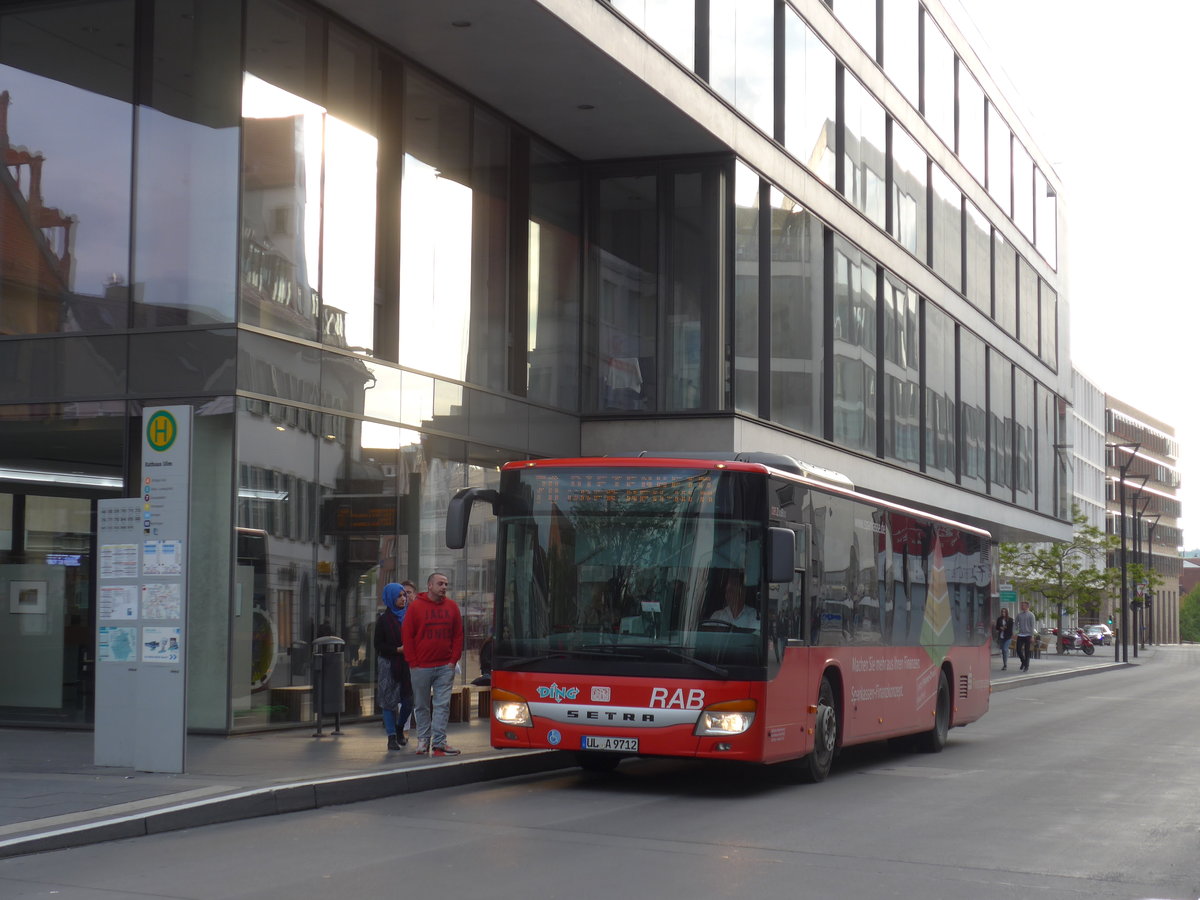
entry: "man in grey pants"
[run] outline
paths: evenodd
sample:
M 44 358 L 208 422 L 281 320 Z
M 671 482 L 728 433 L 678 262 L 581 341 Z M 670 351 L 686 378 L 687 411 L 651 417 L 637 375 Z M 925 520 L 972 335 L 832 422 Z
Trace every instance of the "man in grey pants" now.
M 1030 648 L 1032 638 L 1036 630 L 1036 620 L 1034 614 L 1030 611 L 1028 600 L 1022 600 L 1019 605 L 1020 610 L 1015 618 L 1016 646 L 1016 653 L 1021 663 L 1020 671 L 1029 671 Z

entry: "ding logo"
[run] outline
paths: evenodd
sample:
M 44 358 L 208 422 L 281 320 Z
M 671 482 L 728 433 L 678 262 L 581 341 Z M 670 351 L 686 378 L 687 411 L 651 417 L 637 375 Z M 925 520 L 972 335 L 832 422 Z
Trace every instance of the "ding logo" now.
M 557 704 L 564 700 L 573 700 L 579 695 L 579 690 L 577 687 L 563 688 L 554 683 L 547 687 L 541 686 L 537 688 L 537 693 L 540 699 L 553 699 Z

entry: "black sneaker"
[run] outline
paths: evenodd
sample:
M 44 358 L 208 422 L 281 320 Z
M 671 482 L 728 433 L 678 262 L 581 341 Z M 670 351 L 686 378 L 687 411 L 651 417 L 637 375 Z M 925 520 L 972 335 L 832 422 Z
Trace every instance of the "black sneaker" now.
M 400 744 L 396 735 L 390 733 L 387 737 L 387 749 L 390 751 L 396 751 L 400 749 Z

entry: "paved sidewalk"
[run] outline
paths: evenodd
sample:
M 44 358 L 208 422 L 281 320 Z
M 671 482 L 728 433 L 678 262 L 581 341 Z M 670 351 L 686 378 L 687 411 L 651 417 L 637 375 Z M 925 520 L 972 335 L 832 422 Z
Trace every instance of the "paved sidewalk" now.
M 92 732 L 0 728 L 0 858 L 202 825 L 326 806 L 568 767 L 571 757 L 548 751 L 494 750 L 485 720 L 449 725 L 449 743 L 463 752 L 460 757 L 430 758 L 413 753 L 414 742 L 399 752 L 389 752 L 379 722 L 342 725 L 342 735 L 315 737 L 311 728 L 222 737 L 189 735 L 185 775 L 163 775 L 94 765 Z M 1046 654 L 1032 661 L 1030 673 L 1019 673 L 1015 661 L 1002 673 L 998 654 L 993 659 L 993 688 L 996 692 L 1125 666 L 1114 662 L 1112 647 L 1104 647 L 1093 656 Z M 1153 647 L 1142 651 L 1138 663 L 1153 657 Z

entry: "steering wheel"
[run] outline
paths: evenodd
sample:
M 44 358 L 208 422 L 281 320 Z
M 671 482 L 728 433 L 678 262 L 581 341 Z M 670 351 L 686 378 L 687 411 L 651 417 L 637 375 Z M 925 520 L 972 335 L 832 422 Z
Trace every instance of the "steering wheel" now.
M 711 628 L 711 630 L 734 631 L 734 624 L 725 620 L 709 619 L 701 621 L 698 626 L 699 629 Z

